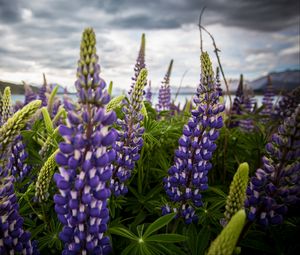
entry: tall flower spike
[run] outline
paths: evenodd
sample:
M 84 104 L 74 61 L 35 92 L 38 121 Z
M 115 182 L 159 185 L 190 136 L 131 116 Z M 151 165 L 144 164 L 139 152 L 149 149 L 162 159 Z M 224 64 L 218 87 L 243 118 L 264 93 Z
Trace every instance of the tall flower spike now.
M 158 110 L 169 110 L 170 108 L 171 100 L 170 81 L 171 71 L 172 73 L 173 60 L 171 60 L 166 74 L 159 90 L 158 99 Z
M 148 101 L 151 105 L 152 103 L 152 99 L 151 84 L 151 80 L 149 80 L 148 86 L 145 97 L 146 101 Z
M 39 202 L 46 201 L 48 200 L 49 194 L 48 190 L 56 167 L 55 157 L 58 151 L 57 149 L 50 157 L 49 157 L 41 169 L 38 175 L 37 181 L 35 187 L 36 187 L 36 191 L 35 196 Z
M 264 108 L 261 113 L 261 114 L 269 116 L 271 115 L 273 109 L 274 93 L 272 85 L 271 76 L 269 75 L 267 79 L 268 79 L 268 81 L 266 89 L 262 100 L 262 104 L 264 107 Z M 268 119 L 264 120 L 265 121 Z
M 244 114 L 249 114 L 253 112 L 255 103 L 255 99 L 249 94 L 244 96 L 243 103 L 241 106 L 241 113 Z M 239 127 L 245 131 L 248 132 L 252 131 L 254 128 L 254 123 L 252 119 L 250 118 L 246 118 L 248 119 L 241 119 L 238 123 Z
M 19 213 L 19 208 L 17 202 L 17 198 L 14 192 L 14 176 L 4 177 L 0 176 L 0 254 L 21 254 L 32 255 L 39 254 L 37 250 L 37 246 L 35 242 L 31 242 L 30 237 L 30 233 L 23 230 L 23 224 L 24 220 Z
M 132 77 L 133 83 L 132 81 L 131 87 L 128 93 L 130 95 L 133 89 L 134 89 L 135 83 L 136 83 L 141 70 L 144 68 L 146 68 L 145 61 L 145 34 L 142 34 L 141 41 L 140 49 L 139 52 L 134 69 L 134 76 Z
M 114 129 L 108 130 L 109 126 L 115 121 L 116 116 L 113 111 L 106 114 L 104 106 L 109 102 L 110 98 L 108 94 L 104 89 L 106 85 L 103 79 L 100 78 L 100 67 L 98 63 L 98 57 L 96 54 L 96 40 L 94 30 L 88 27 L 83 33 L 80 51 L 80 59 L 78 63 L 77 76 L 78 78 L 75 84 L 78 93 L 80 108 L 68 111 L 67 126 L 61 125 L 59 130 L 64 139 L 59 145 L 59 151 L 56 156 L 56 161 L 59 166 L 59 173 L 54 173 L 54 179 L 59 190 L 59 194 L 54 195 L 55 208 L 58 218 L 63 225 L 62 231 L 59 235 L 60 239 L 65 243 L 63 254 L 107 254 L 111 251 L 109 239 L 105 234 L 109 217 L 109 213 L 107 201 L 111 194 L 110 190 L 107 186 L 112 174 L 111 169 L 108 167 L 115 156 L 114 150 L 109 150 L 114 142 L 116 137 Z
M 239 83 L 233 103 L 231 111 L 231 114 L 236 115 L 241 115 L 242 113 L 242 106 L 244 102 L 244 91 L 243 78 L 243 74 L 241 74 Z M 231 117 L 230 127 L 234 127 L 238 126 L 239 122 L 236 120 L 234 120 L 234 117 Z
M 132 170 L 134 169 L 135 163 L 140 157 L 140 151 L 143 145 L 143 141 L 142 136 L 144 132 L 144 128 L 140 126 L 143 119 L 141 112 L 143 97 L 143 89 L 147 82 L 147 69 L 142 69 L 140 73 L 136 83 L 131 94 L 129 102 L 130 103 L 126 102 L 122 110 L 124 114 L 124 120 L 117 119 L 117 123 L 121 130 L 118 130 L 118 137 L 115 145 L 115 149 L 117 153 L 116 160 L 113 166 L 113 173 L 110 187 L 112 192 L 115 196 L 124 195 L 127 193 L 126 181 L 130 178 Z
M 1 112 L 0 121 L 0 125 L 3 125 L 8 119 L 12 114 L 11 94 L 10 88 L 11 87 L 6 87 L 3 94 L 1 102 Z
M 218 236 L 212 243 L 208 251 L 207 255 L 232 255 L 235 249 L 238 240 L 244 226 L 246 218 L 246 214 L 244 210 L 242 209 L 241 209 L 233 216 L 227 225 L 221 232 Z
M 266 145 L 267 155 L 262 158 L 263 164 L 262 168 L 257 169 L 255 176 L 253 176 L 247 189 L 247 198 L 244 206 L 247 208 L 248 218 L 251 221 L 257 220 L 261 225 L 266 226 L 270 224 L 278 224 L 282 223 L 284 214 L 287 212 L 288 208 L 291 204 L 300 204 L 300 174 L 299 176 L 300 167 L 300 106 L 298 106 L 293 115 L 285 120 L 283 124 L 279 126 L 278 133 L 273 134 L 271 141 Z
M 233 215 L 238 211 L 244 207 L 244 205 L 246 197 L 246 190 L 248 183 L 248 181 L 249 167 L 247 163 L 243 163 L 241 164 L 240 164 L 238 169 L 233 178 L 233 180 L 230 185 L 230 188 L 228 196 L 226 200 L 225 213 L 224 212 L 225 220 L 224 218 L 225 221 L 223 225 L 226 225 L 230 220 Z
M 35 94 L 30 86 L 25 83 L 24 84 L 25 96 L 24 105 L 26 105 L 30 103 L 30 102 L 35 100 L 37 99 L 37 95 Z
M 300 103 L 300 86 L 299 86 L 292 91 L 282 97 L 276 106 L 274 110 L 274 113 L 272 114 L 273 118 L 284 120 L 285 118 L 290 117 L 293 113 L 294 111 Z
M 216 84 L 209 55 L 206 52 L 201 55 L 201 81 L 196 94 L 193 100 L 195 105 L 195 110 L 192 110 L 192 115 L 183 129 L 183 134 L 179 140 L 179 146 L 175 153 L 174 165 L 168 171 L 168 176 L 163 180 L 165 190 L 170 199 L 174 204 L 170 206 L 163 207 L 163 214 L 169 213 L 173 210 L 178 212 L 178 216 L 183 218 L 187 224 L 197 220 L 195 213 L 195 207 L 202 207 L 202 198 L 201 191 L 208 189 L 208 171 L 213 167 L 210 162 L 213 153 L 216 148 L 216 141 L 219 135 L 218 131 L 223 125 L 223 120 L 221 114 L 225 109 L 224 104 L 219 104 L 219 99 L 221 92 Z
M 17 112 L 10 118 L 7 121 L 0 129 L 0 176 L 6 176 L 7 174 L 6 164 L 8 163 L 8 159 L 11 151 L 12 142 L 14 141 L 16 136 L 19 134 L 20 130 L 24 128 L 31 116 L 37 111 L 41 104 L 41 100 L 37 100 L 30 103 Z

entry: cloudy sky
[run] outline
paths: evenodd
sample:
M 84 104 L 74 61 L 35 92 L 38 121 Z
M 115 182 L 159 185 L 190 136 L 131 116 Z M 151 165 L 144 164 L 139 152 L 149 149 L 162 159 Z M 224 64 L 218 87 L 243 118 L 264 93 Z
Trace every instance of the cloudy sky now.
M 197 25 L 201 8 L 207 6 L 203 18 L 203 24 L 214 36 L 220 50 L 221 60 L 227 77 L 236 78 L 243 72 L 247 79 L 253 79 L 272 71 L 279 71 L 287 69 L 299 69 L 299 0 L 153 0 L 149 1 L 135 0 L 72 0 L 68 1 L 50 0 L 33 0 L 29 1 L 15 0 L 0 0 L 0 80 L 19 82 L 24 81 L 38 84 L 42 83 L 42 73 L 46 73 L 48 82 L 56 82 L 72 88 L 75 78 L 76 63 L 79 56 L 79 47 L 82 29 L 92 26 L 97 34 L 97 48 L 102 70 L 102 77 L 107 81 L 113 80 L 116 86 L 126 89 L 130 84 L 132 74 L 139 47 L 141 34 L 146 33 L 146 63 L 153 86 L 158 86 L 166 71 L 169 62 L 173 57 L 174 63 L 171 83 L 175 86 L 179 85 L 182 74 L 187 70 L 183 84 L 193 86 L 199 82 L 199 33 Z M 210 57 L 214 58 L 210 37 L 204 36 L 204 49 L 212 53 Z

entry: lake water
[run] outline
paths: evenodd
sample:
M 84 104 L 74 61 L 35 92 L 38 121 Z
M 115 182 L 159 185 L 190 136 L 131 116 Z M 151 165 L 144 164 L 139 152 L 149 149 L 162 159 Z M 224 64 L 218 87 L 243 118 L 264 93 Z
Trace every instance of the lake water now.
M 181 94 L 183 95 L 178 95 L 176 101 L 177 105 L 179 102 L 182 107 L 185 103 L 187 99 L 190 99 L 194 96 L 191 94 Z M 23 102 L 24 100 L 24 95 L 14 94 L 12 97 L 13 102 L 19 101 L 18 100 Z M 261 106 L 263 97 L 262 95 L 256 95 L 255 98 L 257 102 L 258 107 Z M 155 106 L 158 102 L 158 94 L 154 94 L 152 99 Z M 226 95 L 224 99 L 225 101 L 227 109 L 229 106 L 229 99 Z M 70 94 L 72 95 L 68 95 L 74 100 L 76 100 L 76 95 L 74 94 Z M 231 97 L 233 102 L 233 100 L 235 96 L 233 94 Z M 278 96 L 275 97 L 275 103 L 278 99 Z M 175 95 L 172 95 L 172 101 L 175 97 Z M 58 95 L 61 96 L 62 98 L 62 95 Z M 113 95 L 116 96 L 118 95 Z

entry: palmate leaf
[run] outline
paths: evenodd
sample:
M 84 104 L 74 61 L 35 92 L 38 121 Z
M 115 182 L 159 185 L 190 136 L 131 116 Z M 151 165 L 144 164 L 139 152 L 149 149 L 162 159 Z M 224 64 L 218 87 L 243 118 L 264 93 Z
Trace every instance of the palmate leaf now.
M 137 241 L 140 238 L 134 234 L 134 233 L 127 229 L 122 227 L 110 227 L 109 230 L 110 233 L 113 234 L 125 237 L 126 238 Z

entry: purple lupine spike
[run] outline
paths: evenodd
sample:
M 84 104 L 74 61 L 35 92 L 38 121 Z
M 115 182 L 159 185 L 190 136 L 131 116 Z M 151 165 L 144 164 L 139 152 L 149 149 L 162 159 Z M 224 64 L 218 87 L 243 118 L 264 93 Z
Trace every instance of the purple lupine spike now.
M 202 197 L 201 192 L 208 188 L 208 171 L 213 167 L 210 162 L 213 153 L 216 148 L 215 142 L 219 135 L 218 131 L 223 125 L 223 120 L 220 114 L 225 108 L 224 104 L 219 104 L 219 97 L 223 94 L 215 81 L 213 74 L 211 62 L 207 53 L 201 54 L 201 81 L 196 94 L 193 100 L 195 105 L 195 110 L 192 110 L 192 115 L 183 129 L 183 134 L 179 140 L 179 146 L 175 153 L 174 165 L 168 171 L 168 176 L 163 180 L 166 193 L 172 202 L 172 206 L 168 205 L 162 208 L 164 214 L 172 211 L 177 212 L 177 216 L 183 218 L 187 224 L 197 220 L 195 213 L 195 208 L 202 206 Z
M 283 120 L 286 118 L 291 116 L 294 111 L 300 103 L 300 86 L 297 87 L 297 88 L 283 96 L 280 100 L 276 106 L 272 115 L 273 118 Z
M 173 64 L 173 60 L 171 60 L 166 74 L 159 90 L 158 99 L 158 103 L 157 107 L 159 111 L 166 110 L 170 110 L 171 99 L 170 80 L 171 73 Z
M 146 101 L 148 101 L 151 105 L 152 103 L 152 99 L 151 84 L 151 80 L 149 80 L 148 86 L 145 96 Z
M 300 106 L 298 106 L 292 116 L 285 119 L 284 123 L 279 126 L 277 133 L 273 134 L 271 141 L 266 146 L 267 153 L 262 159 L 263 166 L 256 171 L 255 176 L 253 176 L 247 189 L 247 198 L 245 204 L 248 214 L 248 219 L 251 221 L 258 221 L 258 223 L 264 226 L 282 223 L 283 217 L 286 213 L 289 206 L 293 204 L 300 205 L 300 177 L 299 173 L 300 169 Z
M 245 94 L 247 95 L 244 95 L 243 103 L 241 106 L 241 114 L 248 114 L 253 112 L 255 103 L 256 103 L 254 98 L 249 94 Z M 254 128 L 253 120 L 250 118 L 246 119 L 243 119 L 239 120 L 238 124 L 240 128 L 247 132 L 249 132 L 253 130 Z
M 274 93 L 272 85 L 271 77 L 272 76 L 268 75 L 268 81 L 266 89 L 262 100 L 262 104 L 264 107 L 264 108 L 261 112 L 261 114 L 269 116 L 271 115 L 273 108 L 273 103 L 275 94 Z
M 23 140 L 22 136 L 18 135 L 15 140 L 12 147 L 12 152 L 10 160 L 11 162 L 11 172 L 17 181 L 21 181 L 27 176 L 31 169 L 31 166 L 27 165 L 26 160 L 28 158 L 28 154 L 25 150 L 26 147 L 22 140 Z
M 30 237 L 30 233 L 23 230 L 23 224 L 24 220 L 19 213 L 19 209 L 16 196 L 14 192 L 14 185 L 13 187 L 14 179 L 13 175 L 8 177 L 1 177 L 0 180 L 0 254 L 21 254 L 32 255 L 39 254 L 37 248 L 35 241 L 31 242 Z
M 233 115 L 241 115 L 242 113 L 242 106 L 244 103 L 244 89 L 243 78 L 243 74 L 241 74 L 239 83 L 233 103 L 230 113 Z M 230 127 L 236 127 L 239 125 L 239 121 L 237 120 L 232 116 L 231 115 Z
M 118 137 L 116 142 L 114 146 L 116 153 L 116 160 L 112 166 L 113 170 L 110 189 L 115 196 L 125 195 L 128 190 L 126 185 L 126 181 L 131 177 L 132 170 L 134 169 L 135 163 L 140 157 L 140 151 L 143 145 L 143 140 L 142 136 L 144 132 L 144 128 L 140 125 L 143 119 L 143 116 L 140 111 L 142 106 L 143 96 L 143 89 L 147 82 L 147 69 L 142 69 L 139 75 L 135 85 L 131 94 L 129 102 L 125 101 L 122 110 L 124 114 L 124 120 L 118 119 L 116 124 L 121 128 L 118 131 Z
M 140 48 L 136 62 L 134 69 L 134 76 L 132 77 L 132 81 L 133 81 L 130 88 L 128 92 L 129 96 L 131 94 L 136 82 L 141 70 L 144 68 L 146 68 L 145 61 L 145 35 L 143 32 L 141 39 L 141 43 Z
M 35 94 L 30 86 L 24 83 L 25 95 L 24 105 L 26 105 L 32 101 L 34 101 L 37 97 L 37 95 Z
M 105 113 L 104 105 L 109 102 L 110 98 L 105 89 L 106 84 L 100 77 L 100 67 L 98 63 L 98 57 L 96 54 L 96 42 L 94 30 L 88 27 L 83 33 L 80 51 L 80 59 L 78 63 L 77 75 L 78 79 L 75 83 L 79 99 L 80 109 L 69 110 L 67 122 L 67 126 L 61 125 L 59 129 L 60 133 L 65 140 L 59 144 L 60 151 L 56 156 L 56 161 L 59 166 L 59 173 L 54 174 L 54 179 L 59 190 L 59 194 L 54 195 L 55 208 L 58 218 L 63 225 L 63 228 L 59 235 L 60 239 L 65 243 L 63 254 L 108 254 L 111 250 L 109 238 L 105 234 L 109 217 L 108 203 L 107 200 L 110 196 L 111 192 L 107 185 L 110 180 L 112 172 L 109 166 L 114 159 L 115 155 L 114 150 L 110 149 L 116 138 L 116 132 L 112 129 L 107 129 L 115 121 L 116 117 L 115 112 Z

